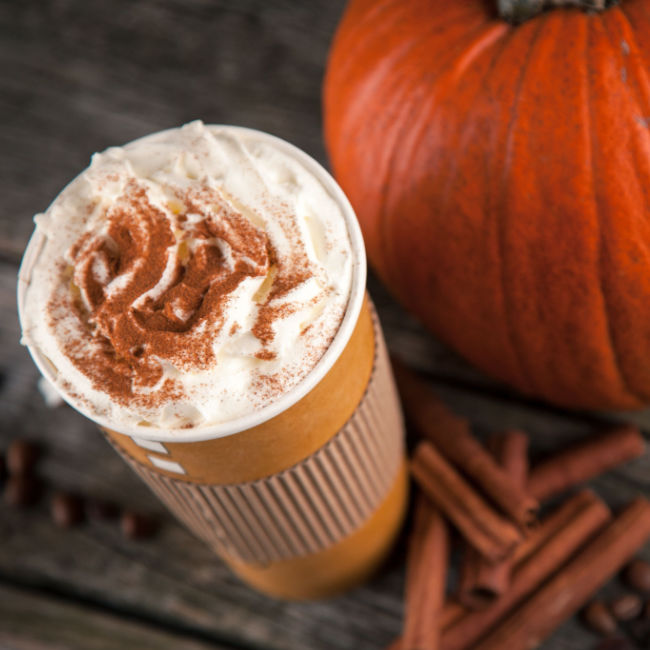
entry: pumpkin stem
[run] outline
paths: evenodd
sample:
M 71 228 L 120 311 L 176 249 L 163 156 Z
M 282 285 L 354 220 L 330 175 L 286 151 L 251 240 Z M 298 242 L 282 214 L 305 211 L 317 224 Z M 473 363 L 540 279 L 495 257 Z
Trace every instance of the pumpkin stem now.
M 523 22 L 541 13 L 543 10 L 555 7 L 578 7 L 590 12 L 595 12 L 602 11 L 616 4 L 618 4 L 619 0 L 497 0 L 498 10 L 501 18 L 511 23 L 515 24 Z

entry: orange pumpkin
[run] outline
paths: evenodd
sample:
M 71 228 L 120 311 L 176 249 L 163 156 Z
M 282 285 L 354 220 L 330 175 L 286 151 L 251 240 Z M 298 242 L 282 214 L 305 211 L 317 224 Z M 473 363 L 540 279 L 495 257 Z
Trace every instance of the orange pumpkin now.
M 565 406 L 594 408 L 635 408 L 650 403 L 650 4 L 644 0 L 630 0 L 596 15 L 573 9 L 554 9 L 515 27 L 498 18 L 491 0 L 353 0 L 348 6 L 333 43 L 324 88 L 325 136 L 334 172 L 358 213 L 372 264 L 391 291 L 435 333 L 483 371 L 526 392 Z

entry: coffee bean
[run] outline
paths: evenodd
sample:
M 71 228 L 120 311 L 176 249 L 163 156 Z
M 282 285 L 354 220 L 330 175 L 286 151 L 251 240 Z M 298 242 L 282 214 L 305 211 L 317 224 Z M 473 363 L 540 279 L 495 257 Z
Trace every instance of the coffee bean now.
M 10 475 L 26 475 L 32 472 L 40 453 L 39 447 L 33 442 L 22 439 L 15 439 L 10 444 L 7 450 L 6 455 L 7 468 Z
M 127 511 L 122 514 L 121 521 L 121 527 L 124 535 L 129 538 L 134 539 L 143 539 L 152 537 L 155 532 L 157 527 L 156 523 L 153 519 L 141 514 Z
M 625 582 L 631 587 L 639 591 L 650 593 L 650 563 L 640 559 L 634 559 L 626 568 L 624 574 Z
M 4 482 L 7 476 L 6 466 L 5 459 L 3 455 L 0 455 L 0 483 Z
M 16 507 L 26 507 L 34 504 L 39 499 L 41 492 L 41 484 L 35 477 L 27 476 L 15 475 L 9 477 L 4 487 L 3 497 L 6 504 Z
M 83 501 L 79 496 L 68 493 L 60 492 L 53 495 L 50 505 L 50 510 L 53 521 L 59 528 L 69 528 L 82 522 L 84 517 Z
M 120 512 L 119 508 L 115 503 L 103 500 L 91 499 L 86 502 L 86 507 L 85 509 L 87 517 L 92 520 L 109 520 L 117 518 Z
M 650 600 L 647 600 L 644 606 L 643 614 L 644 618 L 649 619 L 650 619 Z
M 591 629 L 605 636 L 611 635 L 616 631 L 617 627 L 616 621 L 603 601 L 595 600 L 588 604 L 583 613 L 584 620 Z
M 618 621 L 629 621 L 639 616 L 643 608 L 642 600 L 636 594 L 625 594 L 613 600 L 610 604 L 610 610 Z

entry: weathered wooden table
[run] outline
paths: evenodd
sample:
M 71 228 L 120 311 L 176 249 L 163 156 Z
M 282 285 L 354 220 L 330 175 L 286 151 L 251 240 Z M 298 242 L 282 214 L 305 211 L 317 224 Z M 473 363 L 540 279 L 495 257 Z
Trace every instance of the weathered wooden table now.
M 0 345 L 0 450 L 16 435 L 43 441 L 46 451 L 40 471 L 49 484 L 120 502 L 163 517 L 163 529 L 153 541 L 126 541 L 114 525 L 91 524 L 66 532 L 56 529 L 47 516 L 47 499 L 33 510 L 19 511 L 0 504 L 0 648 L 164 648 L 381 649 L 399 632 L 402 612 L 403 542 L 386 566 L 370 583 L 332 601 L 304 604 L 277 602 L 255 593 L 234 578 L 210 551 L 174 522 L 89 423 L 66 406 L 48 410 L 37 390 L 38 372 L 20 344 L 15 302 L 15 277 L 21 254 L 32 229 L 32 214 L 45 208 L 63 185 L 86 165 L 91 152 L 200 117 L 206 122 L 241 124 L 280 135 L 325 162 L 321 135 L 320 88 L 328 45 L 343 7 L 342 0 L 264 2 L 260 0 L 146 0 L 18 2 L 0 1 Z M 567 412 L 522 398 L 478 374 L 424 332 L 371 278 L 370 285 L 392 350 L 427 374 L 443 398 L 483 433 L 509 427 L 520 427 L 532 433 L 534 453 L 541 454 L 591 431 L 595 425 L 621 420 L 634 421 L 650 433 L 650 412 L 624 414 Z M 598 492 L 614 506 L 641 492 L 650 495 L 650 455 L 593 483 Z M 591 648 L 596 639 L 572 620 L 543 645 L 548 650 Z M 612 583 L 605 590 L 614 594 L 619 587 Z

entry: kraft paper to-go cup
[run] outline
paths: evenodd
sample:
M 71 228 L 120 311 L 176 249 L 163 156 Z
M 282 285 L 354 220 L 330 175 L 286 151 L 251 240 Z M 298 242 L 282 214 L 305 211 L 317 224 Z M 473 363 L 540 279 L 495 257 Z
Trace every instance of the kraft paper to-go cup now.
M 147 427 L 117 430 L 111 422 L 84 413 L 101 427 L 113 447 L 171 510 L 194 533 L 212 547 L 244 579 L 268 593 L 291 598 L 317 597 L 332 594 L 365 577 L 387 552 L 402 519 L 406 497 L 402 417 L 380 325 L 371 303 L 365 296 L 365 253 L 359 228 L 351 206 L 331 176 L 305 153 L 270 135 L 254 132 L 261 139 L 269 139 L 295 157 L 322 182 L 343 209 L 356 262 L 348 307 L 332 343 L 312 372 L 296 387 L 262 410 L 226 424 L 173 431 Z M 41 243 L 38 235 L 33 237 L 24 256 L 19 278 L 19 313 Z M 53 370 L 34 348 L 29 350 L 42 373 L 51 379 Z

